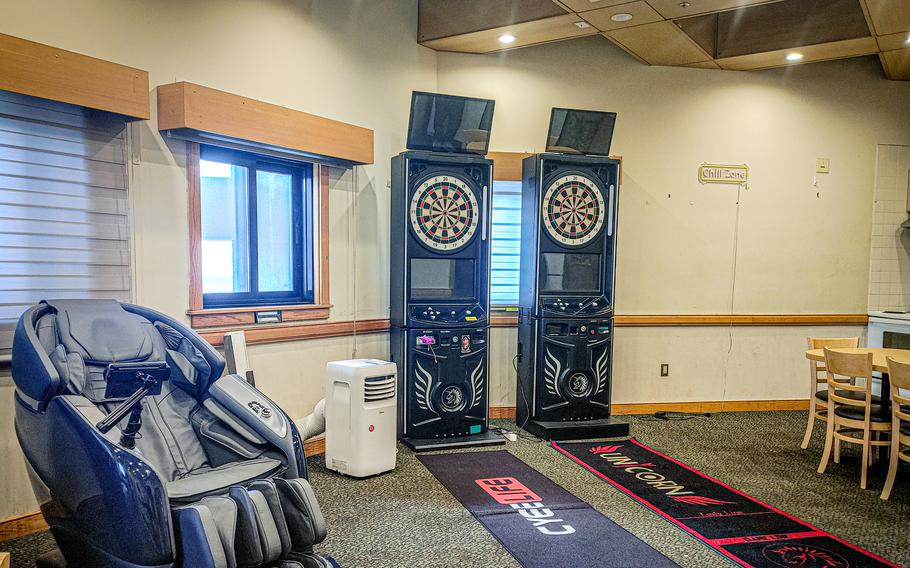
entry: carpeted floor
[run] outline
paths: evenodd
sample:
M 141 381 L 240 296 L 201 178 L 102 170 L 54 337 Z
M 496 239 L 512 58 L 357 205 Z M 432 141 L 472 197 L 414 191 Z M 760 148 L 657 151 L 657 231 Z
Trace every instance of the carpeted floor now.
M 858 450 L 845 446 L 841 464 L 832 464 L 825 476 L 815 473 L 823 444 L 823 427 L 817 427 L 809 450 L 799 448 L 805 421 L 805 412 L 721 413 L 708 418 L 676 422 L 654 421 L 629 416 L 633 434 L 641 441 L 732 486 L 900 565 L 910 565 L 910 467 L 903 470 L 889 502 L 878 499 L 884 478 L 884 463 L 874 466 L 867 491 L 859 490 Z M 395 472 L 364 480 L 354 480 L 326 471 L 322 457 L 310 458 L 311 478 L 328 523 L 329 535 L 321 550 L 331 553 L 344 568 L 423 567 L 514 567 L 519 565 L 477 521 L 447 492 L 407 449 L 401 447 Z M 730 566 L 730 562 L 542 443 L 520 440 L 506 444 L 507 449 L 684 567 Z M 53 546 L 47 532 L 1 543 L 0 549 L 13 551 L 13 568 L 33 566 L 35 555 Z M 509 421 L 494 421 L 498 426 L 515 428 Z

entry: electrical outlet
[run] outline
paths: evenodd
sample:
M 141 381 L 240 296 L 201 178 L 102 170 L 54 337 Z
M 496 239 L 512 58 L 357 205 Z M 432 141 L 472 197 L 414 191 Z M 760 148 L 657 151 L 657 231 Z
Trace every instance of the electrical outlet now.
M 816 173 L 830 173 L 830 159 L 826 158 L 816 158 Z
M 667 363 L 662 363 L 660 366 L 660 376 L 663 377 L 668 377 L 669 375 L 669 364 Z

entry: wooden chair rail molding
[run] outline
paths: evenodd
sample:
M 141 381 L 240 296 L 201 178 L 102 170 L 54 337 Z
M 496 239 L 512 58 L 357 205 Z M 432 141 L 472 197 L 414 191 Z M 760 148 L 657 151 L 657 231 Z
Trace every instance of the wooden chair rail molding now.
M 797 326 L 820 325 L 866 325 L 869 317 L 865 314 L 709 314 L 686 315 L 616 315 L 614 319 L 615 325 L 621 327 L 682 326 Z
M 160 131 L 194 131 L 288 149 L 302 153 L 336 159 L 356 164 L 372 164 L 374 159 L 374 132 L 369 129 L 187 82 L 179 82 L 157 86 L 158 110 L 158 127 Z
M 146 120 L 150 118 L 149 86 L 148 73 L 145 71 L 0 33 L 0 89 L 17 93 L 118 114 L 130 120 Z
M 620 327 L 715 326 L 800 326 L 823 325 L 850 325 L 865 326 L 869 320 L 867 314 L 737 314 L 733 315 L 711 314 L 663 315 L 618 315 L 614 315 L 614 326 Z M 491 316 L 491 327 L 517 327 L 518 320 L 517 315 L 504 314 Z

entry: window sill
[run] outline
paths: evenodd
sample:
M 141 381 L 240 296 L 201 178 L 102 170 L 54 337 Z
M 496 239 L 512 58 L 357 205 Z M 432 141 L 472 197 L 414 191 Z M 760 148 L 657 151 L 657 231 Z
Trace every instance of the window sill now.
M 228 308 L 215 308 L 192 310 L 188 310 L 187 314 L 190 318 L 191 327 L 195 329 L 217 328 L 267 325 L 256 323 L 256 312 L 277 311 L 281 313 L 281 323 L 328 319 L 332 304 L 306 304 L 304 305 L 269 306 L 234 307 Z

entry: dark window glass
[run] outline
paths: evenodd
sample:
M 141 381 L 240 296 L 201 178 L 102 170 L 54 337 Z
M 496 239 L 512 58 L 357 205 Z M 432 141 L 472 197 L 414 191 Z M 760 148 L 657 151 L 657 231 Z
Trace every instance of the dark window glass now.
M 442 259 L 427 259 L 415 258 L 410 261 L 411 297 L 416 300 L 433 300 L 472 299 L 474 286 L 474 260 Z
M 910 349 L 910 334 L 890 332 L 883 332 L 883 348 L 906 349 Z
M 595 254 L 555 253 L 543 253 L 541 257 L 541 290 L 547 292 L 586 292 L 597 293 L 600 289 L 601 255 Z

